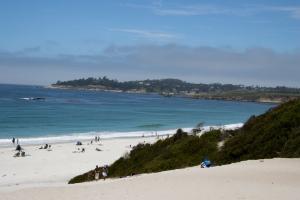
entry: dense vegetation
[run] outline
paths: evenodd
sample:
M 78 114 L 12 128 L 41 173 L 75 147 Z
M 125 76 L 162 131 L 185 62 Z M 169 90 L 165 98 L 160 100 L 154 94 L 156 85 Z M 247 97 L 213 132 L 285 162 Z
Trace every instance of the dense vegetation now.
M 140 144 L 135 147 L 127 156 L 121 158 L 112 164 L 109 169 L 111 177 L 120 177 L 135 174 L 155 172 L 185 167 L 190 166 L 199 165 L 201 161 L 206 157 L 208 157 L 213 160 L 216 158 L 217 150 L 217 143 L 220 139 L 220 131 L 213 131 L 208 134 L 205 134 L 201 137 L 189 135 L 179 129 L 175 135 L 170 138 L 164 140 L 160 140 L 154 144 Z
M 91 89 L 116 90 L 128 92 L 130 91 L 139 92 L 145 92 L 150 93 L 152 92 L 170 96 L 171 95 L 178 95 L 189 96 L 194 98 L 213 99 L 258 101 L 262 99 L 273 99 L 281 102 L 300 97 L 300 88 L 276 87 L 266 87 L 250 86 L 227 84 L 221 84 L 217 83 L 211 84 L 202 84 L 190 83 L 175 79 L 146 80 L 136 81 L 130 81 L 120 82 L 116 80 L 109 79 L 105 77 L 81 79 L 60 82 L 59 80 L 56 84 L 53 84 L 54 87 L 63 87 L 72 88 Z
M 237 130 L 232 133 L 233 137 L 227 140 L 220 153 L 219 154 L 218 162 L 222 164 L 251 159 L 269 158 L 278 157 L 300 157 L 300 101 L 298 100 L 286 103 L 270 110 L 264 114 L 259 116 L 250 118 L 241 129 Z
M 134 147 L 133 150 L 116 161 L 109 167 L 109 177 L 121 177 L 135 174 L 155 172 L 198 165 L 204 158 L 208 158 L 212 160 L 214 165 L 220 165 L 250 159 L 258 159 L 278 157 L 300 157 L 300 100 L 294 100 L 272 109 L 260 116 L 252 116 L 245 124 L 242 128 L 234 131 L 224 131 L 216 130 L 205 133 L 201 137 L 183 132 L 179 129 L 176 134 L 169 138 L 164 140 L 160 140 L 153 144 L 140 144 Z M 94 180 L 94 170 L 73 178 L 69 183 L 75 183 Z M 220 141 L 224 141 L 224 145 L 220 148 L 217 147 Z

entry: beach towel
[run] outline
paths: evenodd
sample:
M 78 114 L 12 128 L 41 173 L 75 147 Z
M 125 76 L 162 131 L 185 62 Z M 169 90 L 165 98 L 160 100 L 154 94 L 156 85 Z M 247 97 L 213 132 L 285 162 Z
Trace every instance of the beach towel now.
M 200 163 L 202 164 L 200 164 L 202 168 L 207 168 L 211 167 L 212 164 L 210 160 L 206 159 L 202 162 Z

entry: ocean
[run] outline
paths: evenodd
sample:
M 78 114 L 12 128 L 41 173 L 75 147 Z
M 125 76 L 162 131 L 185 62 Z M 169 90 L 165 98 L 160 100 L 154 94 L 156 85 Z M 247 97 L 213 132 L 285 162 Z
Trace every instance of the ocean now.
M 245 122 L 252 115 L 257 115 L 263 113 L 275 105 L 249 102 L 222 101 L 216 100 L 204 100 L 176 97 L 165 97 L 155 94 L 139 94 L 101 91 L 72 90 L 52 89 L 39 86 L 7 85 L 2 84 L 0 87 L 0 145 L 8 145 L 11 141 L 12 137 L 19 138 L 20 142 L 26 144 L 50 142 L 71 141 L 81 139 L 87 139 L 92 138 L 96 135 L 100 135 L 102 138 L 135 136 L 172 133 L 179 128 L 190 129 L 196 126 L 199 122 L 203 122 L 205 126 L 238 125 Z

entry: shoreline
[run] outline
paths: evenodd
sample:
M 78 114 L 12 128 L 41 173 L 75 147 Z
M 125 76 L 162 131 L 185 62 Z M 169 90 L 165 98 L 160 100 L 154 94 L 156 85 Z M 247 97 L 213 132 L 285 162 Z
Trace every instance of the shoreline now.
M 19 138 L 20 144 L 23 146 L 37 145 L 41 145 L 46 143 L 55 144 L 66 143 L 70 143 L 78 141 L 89 141 L 93 140 L 95 136 L 99 136 L 102 140 L 134 138 L 164 136 L 171 135 L 175 134 L 178 128 L 174 129 L 164 130 L 152 131 L 154 130 L 148 131 L 116 132 L 95 132 L 79 133 L 75 133 L 63 135 L 52 136 L 50 135 L 34 137 Z M 244 123 L 232 123 L 234 124 L 217 125 L 203 126 L 203 131 L 199 133 L 201 134 L 211 129 L 218 129 L 233 130 L 242 127 Z M 12 145 L 11 138 L 2 138 L 0 141 L 0 148 L 5 147 L 9 147 Z M 180 128 L 187 132 L 191 132 L 193 128 Z

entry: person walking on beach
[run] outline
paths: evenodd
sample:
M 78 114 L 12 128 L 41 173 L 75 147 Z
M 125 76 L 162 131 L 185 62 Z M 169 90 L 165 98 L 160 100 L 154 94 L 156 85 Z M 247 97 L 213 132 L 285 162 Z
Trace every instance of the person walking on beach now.
M 16 142 L 18 146 L 19 144 L 19 139 L 17 137 Z
M 15 146 L 15 138 L 13 136 L 12 141 L 12 142 Z

